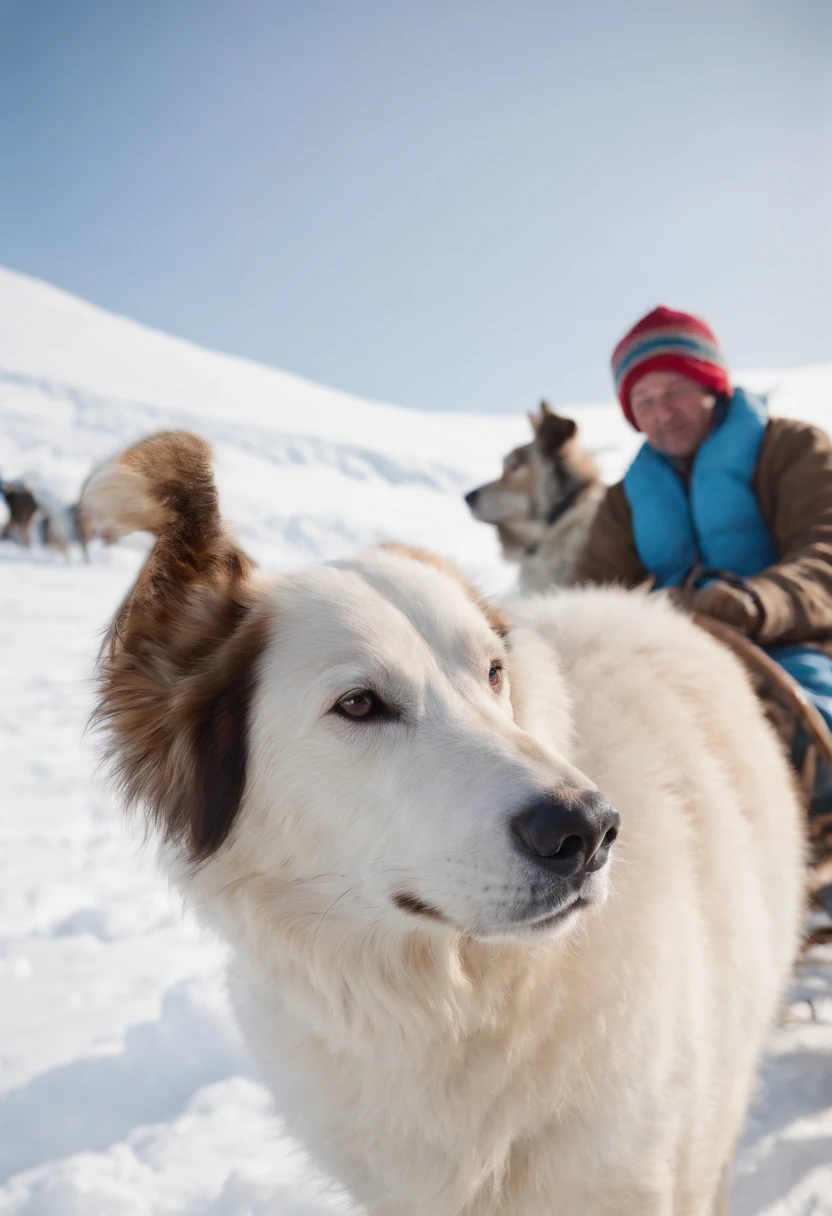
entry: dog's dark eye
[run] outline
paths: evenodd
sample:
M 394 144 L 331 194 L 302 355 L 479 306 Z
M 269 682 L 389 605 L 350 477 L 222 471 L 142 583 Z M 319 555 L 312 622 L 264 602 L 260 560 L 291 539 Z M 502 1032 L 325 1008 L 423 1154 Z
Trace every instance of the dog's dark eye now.
M 385 709 L 382 703 L 374 692 L 366 690 L 351 694 L 337 703 L 335 710 L 342 716 L 355 720 L 367 720 L 376 719 L 384 715 Z
M 491 667 L 489 671 L 489 683 L 493 689 L 498 690 L 501 688 L 502 682 L 502 666 L 496 662 Z

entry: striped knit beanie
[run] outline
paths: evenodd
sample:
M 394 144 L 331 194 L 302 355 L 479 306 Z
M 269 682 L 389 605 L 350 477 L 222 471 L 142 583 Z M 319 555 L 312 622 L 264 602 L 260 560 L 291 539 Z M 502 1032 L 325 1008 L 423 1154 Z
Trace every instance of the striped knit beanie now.
M 730 376 L 724 354 L 713 331 L 705 322 L 692 315 L 660 306 L 641 319 L 616 346 L 612 356 L 612 368 L 617 393 L 626 418 L 635 427 L 630 402 L 631 389 L 640 377 L 651 371 L 671 371 L 698 382 L 719 395 L 731 393 Z

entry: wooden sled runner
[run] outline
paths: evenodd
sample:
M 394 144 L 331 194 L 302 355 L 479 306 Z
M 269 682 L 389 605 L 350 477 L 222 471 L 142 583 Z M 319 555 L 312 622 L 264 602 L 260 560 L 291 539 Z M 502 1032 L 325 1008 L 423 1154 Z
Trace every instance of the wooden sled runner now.
M 808 742 L 798 776 L 799 784 L 808 818 L 808 835 L 810 868 L 809 893 L 813 905 L 819 907 L 816 897 L 819 892 L 832 884 L 832 811 L 821 815 L 808 815 L 814 789 L 819 759 L 823 760 L 832 772 L 832 734 L 823 717 L 796 680 L 750 639 L 731 626 L 708 616 L 694 613 L 694 619 L 699 626 L 733 651 L 763 684 L 768 694 L 790 713 Z M 810 931 L 805 942 L 805 948 L 832 940 L 832 926 L 823 926 Z

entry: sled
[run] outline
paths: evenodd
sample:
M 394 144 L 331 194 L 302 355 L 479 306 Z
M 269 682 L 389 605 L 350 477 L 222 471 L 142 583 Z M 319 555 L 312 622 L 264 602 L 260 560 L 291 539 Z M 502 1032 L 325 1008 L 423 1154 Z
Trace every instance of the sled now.
M 832 734 L 823 717 L 794 678 L 753 641 L 733 627 L 714 618 L 695 613 L 694 620 L 703 629 L 734 652 L 763 686 L 767 694 L 787 710 L 808 742 L 798 774 L 798 784 L 807 814 L 809 861 L 809 893 L 812 905 L 828 914 L 828 907 L 820 904 L 816 896 L 832 884 L 832 811 L 818 815 L 809 814 L 815 783 L 818 761 L 823 760 L 832 772 Z M 807 936 L 804 948 L 832 940 L 832 926 L 822 926 L 812 930 Z

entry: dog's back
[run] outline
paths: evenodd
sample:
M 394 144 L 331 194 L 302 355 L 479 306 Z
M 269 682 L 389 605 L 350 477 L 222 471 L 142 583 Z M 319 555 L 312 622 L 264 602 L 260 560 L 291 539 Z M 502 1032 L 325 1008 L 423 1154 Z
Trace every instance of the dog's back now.
M 589 930 L 574 973 L 575 992 L 590 990 L 591 1001 L 575 996 L 586 1017 L 604 1017 L 606 1033 L 630 1059 L 594 1081 L 611 1089 L 606 1100 L 624 1121 L 629 1103 L 655 1103 L 656 1116 L 674 1121 L 665 1143 L 674 1196 L 673 1207 L 612 1207 L 610 1211 L 711 1215 L 701 1204 L 722 1163 L 730 1160 L 753 1093 L 757 1066 L 795 957 L 804 902 L 802 819 L 790 769 L 736 659 L 680 615 L 634 595 L 606 588 L 531 601 L 514 610 L 519 622 L 552 641 L 573 696 L 576 764 L 599 784 L 621 812 L 623 828 L 614 876 L 614 899 Z M 610 1002 L 617 981 L 627 985 L 629 1010 Z M 566 1205 L 565 1212 L 607 1211 L 589 1201 L 586 1208 Z M 644 1161 L 645 1174 L 661 1165 Z

